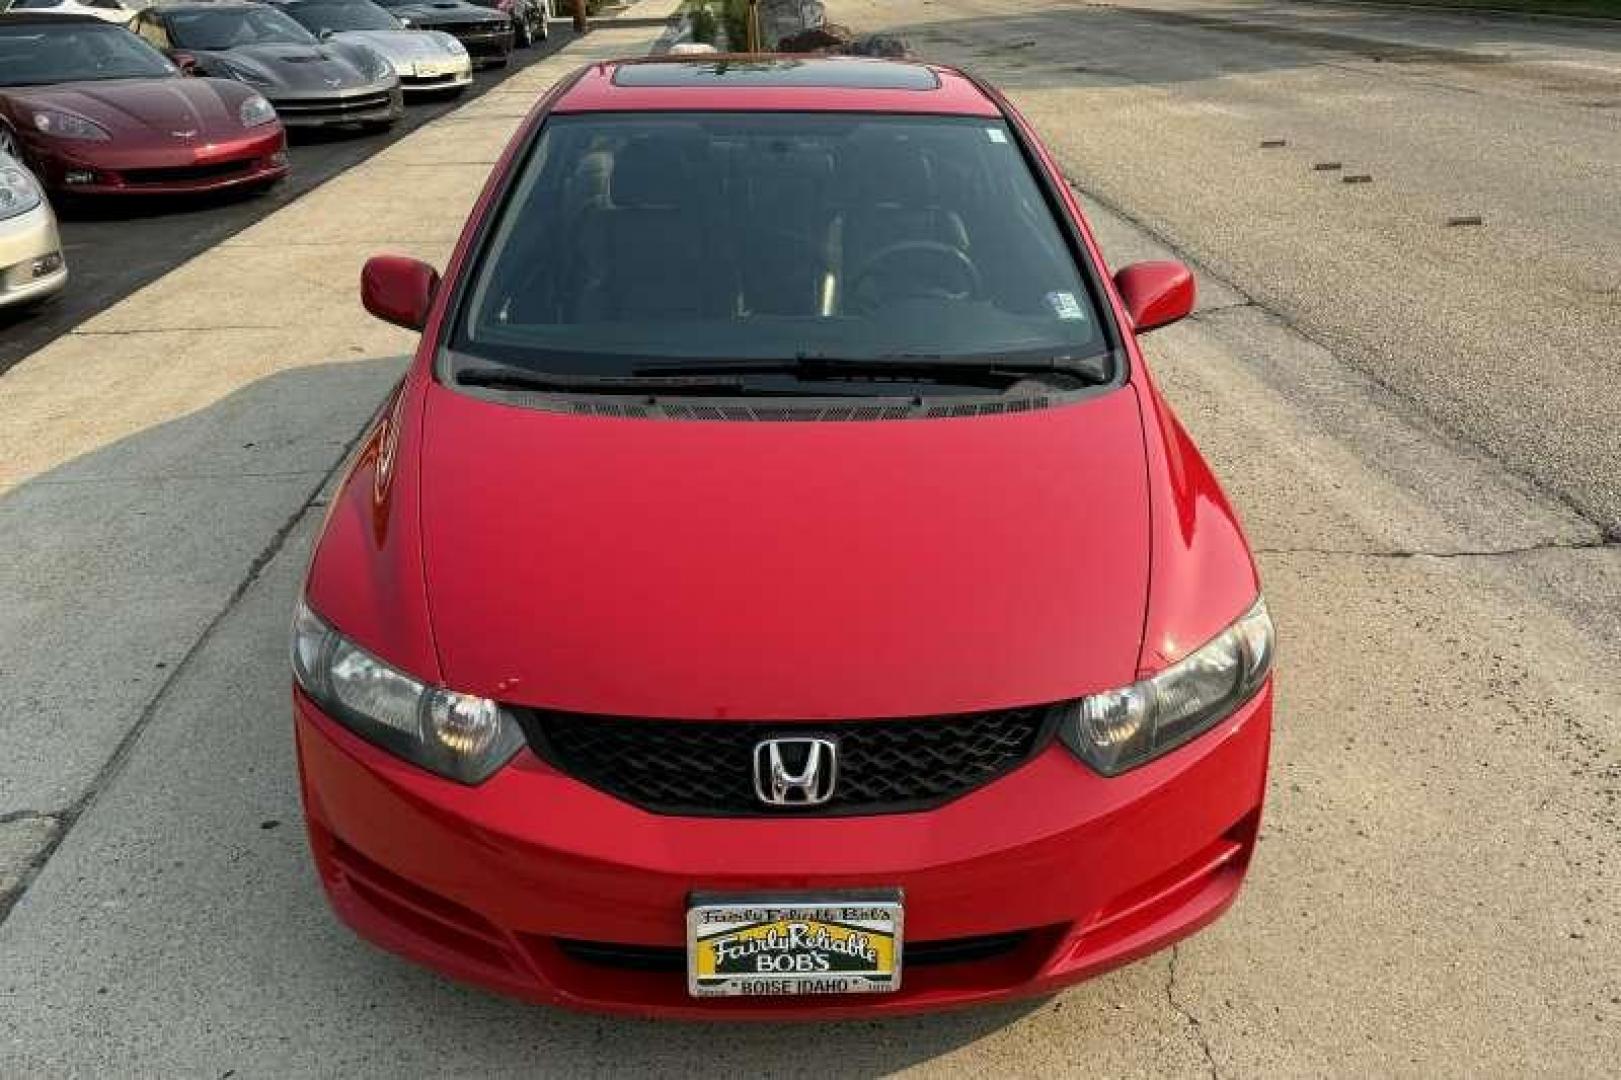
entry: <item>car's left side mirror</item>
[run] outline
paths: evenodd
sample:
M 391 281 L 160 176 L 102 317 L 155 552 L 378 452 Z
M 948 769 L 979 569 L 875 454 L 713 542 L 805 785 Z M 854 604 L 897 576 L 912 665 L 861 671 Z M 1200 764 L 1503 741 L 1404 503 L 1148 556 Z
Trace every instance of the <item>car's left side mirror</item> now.
M 398 256 L 380 256 L 369 259 L 363 270 L 361 288 L 363 304 L 366 310 L 379 319 L 410 330 L 420 331 L 425 328 L 440 281 L 438 273 L 432 266 L 417 260 Z
M 1192 272 L 1184 264 L 1174 261 L 1149 261 L 1129 265 L 1115 274 L 1115 284 L 1137 333 L 1141 334 L 1183 319 L 1192 313 L 1196 299 L 1196 287 Z

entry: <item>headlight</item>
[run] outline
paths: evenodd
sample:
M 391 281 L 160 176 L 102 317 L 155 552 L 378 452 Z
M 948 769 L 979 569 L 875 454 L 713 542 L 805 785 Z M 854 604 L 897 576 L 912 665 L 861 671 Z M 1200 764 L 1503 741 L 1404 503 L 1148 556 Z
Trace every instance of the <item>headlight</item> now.
M 392 79 L 396 76 L 396 72 L 392 64 L 381 54 L 369 49 L 364 49 L 358 65 L 364 77 L 370 81 L 380 81 Z
M 1251 609 L 1217 637 L 1176 664 L 1127 688 L 1091 695 L 1074 704 L 1060 727 L 1061 738 L 1081 759 L 1101 774 L 1112 777 L 1168 752 L 1220 723 L 1256 692 L 1270 671 L 1273 649 L 1273 627 L 1264 600 L 1259 598 Z
M 274 88 L 272 82 L 258 72 L 250 68 L 227 62 L 218 62 L 219 73 L 223 76 L 249 85 L 262 90 Z
M 41 189 L 27 170 L 17 166 L 0 166 L 0 220 L 12 218 L 36 208 L 43 200 Z
M 107 141 L 112 137 L 103 127 L 87 119 L 74 114 L 51 109 L 43 109 L 35 112 L 33 118 L 36 129 L 47 136 L 64 139 L 90 141 Z
M 276 121 L 277 115 L 270 102 L 260 95 L 254 95 L 243 102 L 239 110 L 240 121 L 245 128 L 253 128 Z
M 334 718 L 356 734 L 434 773 L 468 784 L 479 784 L 507 762 L 524 742 L 515 720 L 494 701 L 429 686 L 389 665 L 341 636 L 299 601 L 292 626 L 292 666 L 296 683 Z
M 439 46 L 442 52 L 452 56 L 460 57 L 468 55 L 467 50 L 463 44 L 453 36 L 442 32 L 434 32 L 433 37 Z

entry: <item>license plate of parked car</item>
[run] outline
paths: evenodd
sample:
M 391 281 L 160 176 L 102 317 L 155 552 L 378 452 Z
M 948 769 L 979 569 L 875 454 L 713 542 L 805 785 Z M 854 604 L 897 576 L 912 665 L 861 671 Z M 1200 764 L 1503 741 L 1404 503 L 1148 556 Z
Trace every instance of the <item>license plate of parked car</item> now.
M 887 893 L 872 897 L 828 899 L 731 899 L 696 896 L 688 912 L 687 968 L 690 993 L 696 997 L 757 996 L 894 992 L 900 987 L 903 914 L 900 894 Z

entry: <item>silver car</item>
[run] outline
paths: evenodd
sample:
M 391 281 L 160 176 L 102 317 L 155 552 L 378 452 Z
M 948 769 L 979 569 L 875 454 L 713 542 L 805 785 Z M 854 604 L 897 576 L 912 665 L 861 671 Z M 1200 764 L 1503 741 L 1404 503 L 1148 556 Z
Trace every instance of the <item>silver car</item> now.
M 54 215 L 38 182 L 22 164 L 0 151 L 0 310 L 40 300 L 59 291 L 66 283 L 68 275 Z
M 351 42 L 365 46 L 384 56 L 398 73 L 403 90 L 409 94 L 462 90 L 473 82 L 473 63 L 468 51 L 453 35 L 437 31 L 409 29 L 390 12 L 369 0 L 270 0 L 321 41 Z

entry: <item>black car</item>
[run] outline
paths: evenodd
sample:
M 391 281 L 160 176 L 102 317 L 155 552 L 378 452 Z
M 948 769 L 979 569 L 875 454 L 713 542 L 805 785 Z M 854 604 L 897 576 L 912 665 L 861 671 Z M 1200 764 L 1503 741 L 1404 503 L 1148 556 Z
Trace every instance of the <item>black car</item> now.
M 540 41 L 549 39 L 549 27 L 547 7 L 547 0 L 468 0 L 478 6 L 499 11 L 508 15 L 513 25 L 516 48 L 527 48 Z
M 366 126 L 385 127 L 400 119 L 404 111 L 400 77 L 387 59 L 371 48 L 348 42 L 319 40 L 282 11 L 259 3 L 221 2 L 186 2 L 148 7 L 137 16 L 131 28 L 191 74 L 236 80 L 251 87 L 267 98 L 287 127 Z
M 459 0 L 377 0 L 410 28 L 446 32 L 459 39 L 477 64 L 503 66 L 508 63 L 514 47 L 515 35 L 513 22 L 509 15 Z

